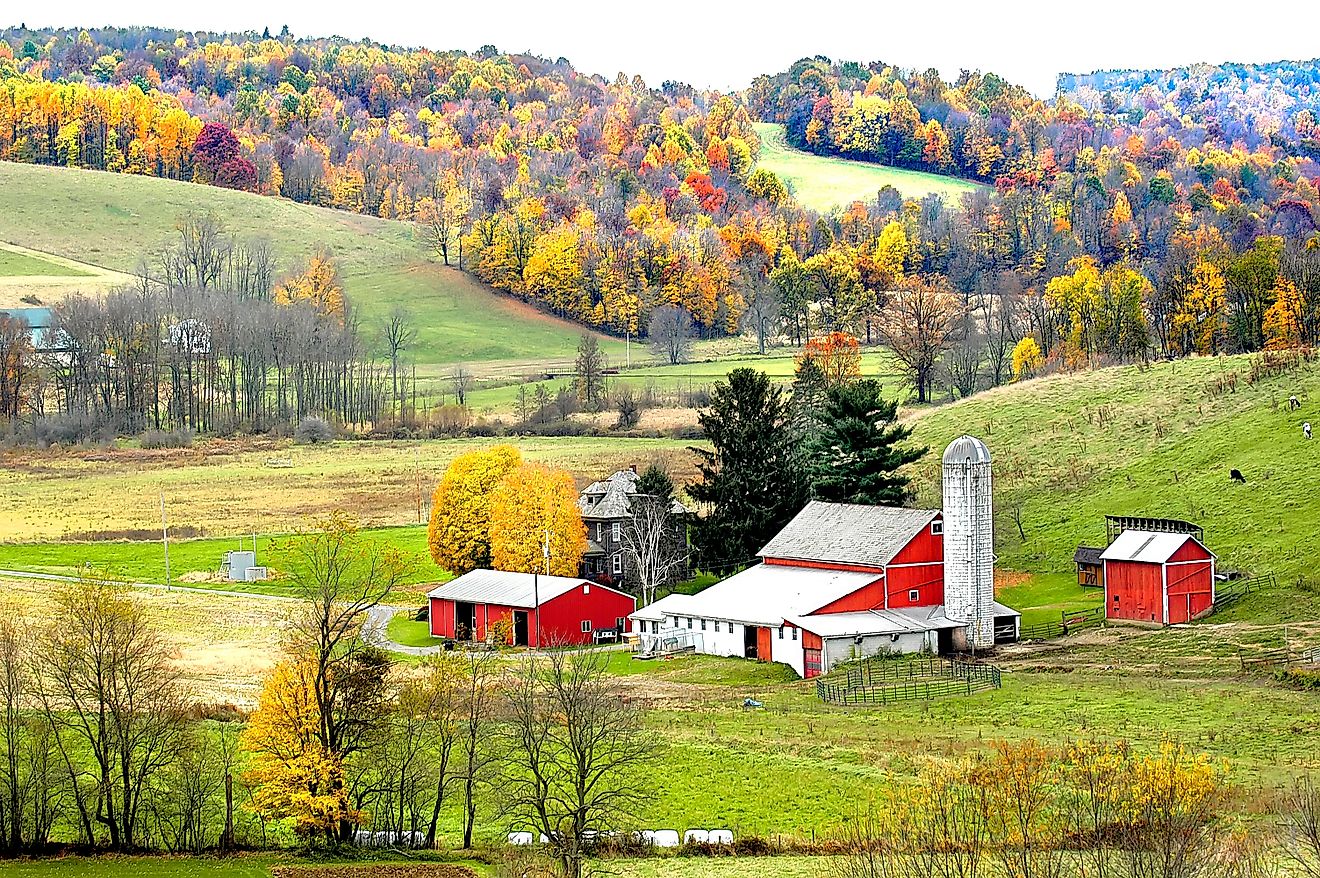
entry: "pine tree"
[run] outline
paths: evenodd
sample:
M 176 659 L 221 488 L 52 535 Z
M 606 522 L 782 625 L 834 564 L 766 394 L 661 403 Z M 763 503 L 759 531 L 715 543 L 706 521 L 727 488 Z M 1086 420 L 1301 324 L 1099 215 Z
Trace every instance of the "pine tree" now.
M 710 511 L 696 523 L 693 540 L 702 568 L 720 573 L 748 563 L 766 542 L 798 512 L 806 500 L 806 488 L 791 411 L 781 389 L 773 385 L 765 374 L 745 367 L 730 372 L 726 381 L 715 385 L 710 409 L 703 411 L 698 419 L 713 450 L 695 448 L 701 480 L 690 487 L 689 494 Z
M 928 449 L 900 444 L 910 436 L 910 428 L 896 424 L 897 401 L 883 399 L 881 384 L 871 378 L 835 386 L 828 391 L 819 429 L 809 441 L 807 452 L 812 496 L 816 499 L 834 502 L 898 506 L 913 498 L 907 477 L 898 473 L 900 468 L 921 458 Z

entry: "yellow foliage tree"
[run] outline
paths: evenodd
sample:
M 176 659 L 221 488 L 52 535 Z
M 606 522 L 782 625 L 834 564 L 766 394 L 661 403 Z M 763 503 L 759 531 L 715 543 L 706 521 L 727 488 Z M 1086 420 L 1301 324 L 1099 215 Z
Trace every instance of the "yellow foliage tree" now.
M 1185 353 L 1194 350 L 1203 354 L 1216 354 L 1227 332 L 1226 308 L 1227 304 L 1226 285 L 1222 272 L 1214 263 L 1202 261 L 1194 268 L 1192 279 L 1185 293 L 1182 305 L 1174 315 L 1172 321 L 1174 336 L 1179 348 Z
M 297 301 L 310 303 L 319 313 L 343 320 L 346 309 L 346 301 L 336 261 L 328 251 L 322 250 L 311 257 L 302 272 L 280 282 L 274 290 L 275 301 L 283 306 Z
M 435 564 L 455 575 L 491 565 L 490 519 L 492 495 L 504 479 L 521 464 L 521 455 L 515 446 L 504 444 L 459 455 L 451 462 L 434 493 L 428 532 L 428 545 Z
M 509 473 L 494 492 L 490 505 L 490 543 L 492 563 L 495 569 L 522 572 L 544 572 L 543 542 L 548 534 L 550 575 L 576 576 L 586 547 L 586 532 L 577 503 L 578 493 L 570 474 L 538 464 L 524 464 Z
M 896 221 L 891 221 L 882 230 L 877 241 L 873 258 L 876 270 L 880 277 L 882 289 L 890 289 L 903 280 L 905 263 L 910 249 L 909 241 L 904 226 Z
M 1044 358 L 1039 345 L 1035 338 L 1030 335 L 1020 340 L 1015 346 L 1012 353 L 1012 372 L 1015 380 L 1020 380 L 1032 377 L 1038 370 L 1044 366 Z
M 1274 290 L 1274 301 L 1264 314 L 1262 328 L 1265 338 L 1265 348 L 1271 350 L 1279 350 L 1301 347 L 1303 338 L 1302 333 L 1303 303 L 1301 295 L 1297 288 L 1291 281 L 1280 277 L 1276 283 Z
M 287 821 L 300 837 L 333 839 L 342 821 L 358 821 L 363 816 L 350 806 L 343 779 L 343 766 L 338 758 L 326 751 L 319 738 L 320 716 L 314 685 L 316 663 L 309 658 L 286 659 L 275 666 L 266 679 L 256 708 L 242 734 L 242 745 L 251 756 L 251 766 L 246 778 L 253 791 L 253 810 L 270 819 Z

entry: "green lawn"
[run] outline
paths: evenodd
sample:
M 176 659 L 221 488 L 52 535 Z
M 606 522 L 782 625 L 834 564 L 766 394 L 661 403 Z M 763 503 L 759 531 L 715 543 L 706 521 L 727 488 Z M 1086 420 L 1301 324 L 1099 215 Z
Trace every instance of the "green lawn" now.
M 405 646 L 424 647 L 442 645 L 445 639 L 431 636 L 428 621 L 417 621 L 411 618 L 412 611 L 404 611 L 396 614 L 391 618 L 387 626 L 387 635 L 394 642 Z
M 957 178 L 832 157 L 820 156 L 795 149 L 787 143 L 782 124 L 759 123 L 755 126 L 763 144 L 757 165 L 772 171 L 788 183 L 798 201 L 807 207 L 822 212 L 847 205 L 856 200 L 870 201 L 883 186 L 892 185 L 906 197 L 919 199 L 931 193 L 940 195 L 946 202 L 958 203 L 962 195 L 985 187 L 981 184 Z
M 288 864 L 332 865 L 337 862 L 362 863 L 364 859 L 337 861 L 332 858 L 303 859 L 291 854 L 242 854 L 230 857 L 156 856 L 110 856 L 92 857 L 72 856 L 49 859 L 25 860 L 4 863 L 4 874 L 13 878 L 269 878 L 272 866 Z M 468 866 L 482 876 L 494 874 L 490 866 L 474 861 L 451 861 Z M 385 858 L 376 862 L 389 863 Z
M 1100 589 L 1078 586 L 1075 575 L 1067 573 L 1044 573 L 1031 576 L 1022 582 L 1002 587 L 995 596 L 998 601 L 1012 607 L 1021 609 L 1023 614 L 1022 624 L 1026 626 L 1041 623 L 1060 623 L 1063 613 L 1096 607 L 1103 603 L 1103 593 Z
M 51 277 L 83 277 L 90 276 L 89 272 L 32 255 L 0 247 L 0 277 L 23 277 L 28 276 Z
M 340 262 L 344 283 L 372 350 L 381 352 L 380 325 L 397 303 L 405 306 L 419 335 L 410 356 L 422 366 L 491 362 L 570 363 L 584 329 L 491 291 L 465 275 L 427 261 L 413 238 L 410 224 L 213 187 L 150 177 L 0 162 L 0 241 L 123 272 L 133 272 L 141 258 L 173 240 L 177 220 L 191 212 L 211 212 L 238 236 L 267 238 L 282 271 L 290 269 L 321 247 L 329 248 Z M 623 342 L 602 337 L 607 352 L 622 354 Z

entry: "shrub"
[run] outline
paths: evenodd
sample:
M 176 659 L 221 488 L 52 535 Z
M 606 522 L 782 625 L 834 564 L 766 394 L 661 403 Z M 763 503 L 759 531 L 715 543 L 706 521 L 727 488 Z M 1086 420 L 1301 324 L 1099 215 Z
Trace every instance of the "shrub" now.
M 325 419 L 318 416 L 311 415 L 303 418 L 298 424 L 294 432 L 295 441 L 300 444 L 317 444 L 331 441 L 334 437 L 334 429 Z
M 47 448 L 53 445 L 96 445 L 113 442 L 117 432 L 113 424 L 99 416 L 89 413 L 72 413 L 39 417 L 29 424 L 16 427 L 6 438 L 6 444 L 14 446 L 31 446 Z
M 1310 670 L 1299 668 L 1287 668 L 1274 671 L 1274 676 L 1277 681 L 1290 688 L 1306 691 L 1313 691 L 1320 692 L 1320 670 Z
M 147 430 L 142 436 L 140 442 L 142 447 L 146 449 L 170 449 L 191 447 L 194 437 L 193 431 L 185 428 L 168 431 L 158 430 Z
M 616 429 L 630 429 L 637 426 L 640 420 L 641 414 L 637 400 L 631 388 L 624 386 L 618 393 L 615 400 L 615 405 L 617 413 Z

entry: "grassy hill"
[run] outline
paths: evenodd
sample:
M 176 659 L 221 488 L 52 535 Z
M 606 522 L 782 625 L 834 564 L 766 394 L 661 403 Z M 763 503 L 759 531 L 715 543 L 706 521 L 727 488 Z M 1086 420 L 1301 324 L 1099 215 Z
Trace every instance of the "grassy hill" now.
M 418 330 L 418 342 L 411 354 L 421 366 L 481 362 L 497 372 L 503 366 L 571 360 L 583 328 L 493 292 L 455 269 L 448 269 L 425 260 L 405 223 L 294 203 L 286 200 L 162 179 L 0 162 L 0 241 L 36 252 L 32 257 L 48 254 L 118 272 L 132 272 L 141 258 L 171 241 L 178 218 L 192 212 L 214 212 L 238 237 L 268 238 L 282 268 L 290 268 L 320 247 L 329 247 L 340 261 L 345 287 L 373 344 L 375 329 L 396 303 L 407 307 Z M 603 343 L 609 353 L 622 357 L 623 343 L 607 338 Z
M 1240 356 L 1194 359 L 1051 376 L 987 392 L 957 403 L 915 414 L 913 435 L 933 450 L 919 466 L 920 502 L 938 503 L 938 451 L 963 431 L 983 437 L 994 456 L 999 564 L 1004 568 L 1035 573 L 1072 571 L 1072 553 L 1078 544 L 1105 545 L 1104 514 L 1139 514 L 1187 519 L 1203 526 L 1208 546 L 1219 555 L 1220 567 L 1278 573 L 1287 599 L 1266 596 L 1244 603 L 1241 612 L 1257 620 L 1320 617 L 1320 580 L 1312 560 L 1320 554 L 1320 528 L 1316 527 L 1316 498 L 1320 496 L 1320 440 L 1306 440 L 1300 426 L 1307 421 L 1320 425 L 1320 366 L 1303 363 L 1296 371 L 1253 380 L 1254 357 Z M 1246 485 L 1230 482 L 1229 470 L 1237 468 L 1247 477 Z M 1289 411 L 1286 402 L 1294 393 L 1303 402 L 1300 411 Z M 1013 518 L 1019 508 L 1022 533 Z
M 758 123 L 755 128 L 763 143 L 758 165 L 774 172 L 788 183 L 797 199 L 805 206 L 821 212 L 859 200 L 871 199 L 883 186 L 892 185 L 906 197 L 921 198 L 930 193 L 940 194 L 946 201 L 957 203 L 963 194 L 983 188 L 982 184 L 956 178 L 813 154 L 795 149 L 788 144 L 782 124 Z

